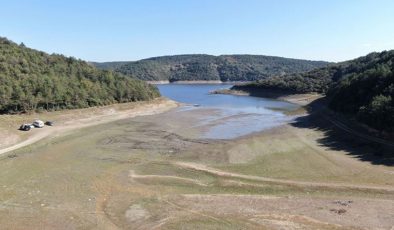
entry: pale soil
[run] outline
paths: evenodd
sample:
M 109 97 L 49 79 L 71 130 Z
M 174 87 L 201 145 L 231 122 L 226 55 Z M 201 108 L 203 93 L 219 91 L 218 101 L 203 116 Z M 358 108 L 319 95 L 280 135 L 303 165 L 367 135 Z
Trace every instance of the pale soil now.
M 219 80 L 201 80 L 185 81 L 181 81 L 171 82 L 167 80 L 164 80 L 160 81 L 146 81 L 147 83 L 154 84 L 235 84 L 244 83 L 248 83 L 248 81 L 238 82 L 240 81 L 228 81 L 224 82 Z
M 131 206 L 130 206 L 128 210 L 126 211 L 125 215 L 128 221 L 132 223 L 138 221 L 144 220 L 149 218 L 150 217 L 149 213 L 140 205 L 136 204 Z
M 4 229 L 383 229 L 392 230 L 394 225 L 394 166 L 375 165 L 370 162 L 360 160 L 344 150 L 329 148 L 319 141 L 327 135 L 323 130 L 295 127 L 289 124 L 266 131 L 231 140 L 209 140 L 199 139 L 199 135 L 211 124 L 222 122 L 216 119 L 202 120 L 202 116 L 215 116 L 215 110 L 201 108 L 193 110 L 181 109 L 165 110 L 176 105 L 169 101 L 169 106 L 160 107 L 165 113 L 119 120 L 136 114 L 136 112 L 117 117 L 125 109 L 106 109 L 92 122 L 82 111 L 73 117 L 84 116 L 79 125 L 91 122 L 97 124 L 83 129 L 61 130 L 31 146 L 13 151 L 15 155 L 0 155 L 0 187 L 0 226 Z M 157 105 L 149 105 L 152 113 L 157 112 Z M 60 126 L 70 125 L 72 118 Z M 37 133 L 46 129 L 36 129 Z M 302 101 L 310 99 L 297 98 Z
M 167 80 L 168 81 L 162 80 L 164 81 L 146 81 L 147 83 L 152 84 L 169 84 L 171 83 Z
M 99 108 L 79 109 L 78 110 L 66 111 L 62 114 L 58 112 L 54 113 L 36 114 L 37 117 L 50 117 L 51 119 L 55 119 L 55 126 L 46 126 L 43 128 L 33 129 L 30 131 L 25 133 L 20 130 L 19 135 L 15 134 L 10 134 L 10 132 L 5 130 L 7 128 L 2 128 L 1 141 L 0 147 L 9 146 L 5 148 L 0 149 L 0 155 L 34 143 L 46 137 L 55 137 L 67 132 L 82 128 L 101 124 L 123 119 L 130 118 L 137 116 L 151 115 L 163 112 L 178 106 L 178 103 L 164 98 L 160 98 L 149 102 L 144 102 L 128 103 L 119 105 L 107 106 Z M 18 143 L 21 139 L 22 134 L 26 136 L 26 139 Z M 14 119 L 19 119 L 15 116 L 23 117 L 25 115 L 12 115 Z M 25 116 L 27 121 L 31 116 Z M 3 115 L 9 117 L 11 115 Z
M 331 229 L 339 228 L 390 229 L 394 224 L 394 200 L 370 199 L 350 199 L 340 200 L 321 198 L 316 198 L 253 196 L 222 194 L 215 194 L 213 195 L 184 195 L 175 201 L 179 205 L 200 212 L 209 212 L 213 215 L 222 216 L 242 216 L 250 221 L 259 223 L 271 229 Z M 339 209 L 342 213 L 338 214 Z
M 202 186 L 207 186 L 207 184 L 203 183 L 196 179 L 192 179 L 178 176 L 158 175 L 137 175 L 134 170 L 130 170 L 129 175 L 132 180 L 137 179 L 163 179 L 176 180 L 180 180 L 184 182 L 188 182 L 196 184 Z
M 218 80 L 207 80 L 209 81 L 201 80 L 197 80 L 195 81 L 178 81 L 170 83 L 172 84 L 219 84 L 223 83 L 222 81 Z
M 168 81 L 147 81 L 148 83 L 153 84 L 220 84 L 225 83 L 219 80 L 214 80 L 206 81 L 202 80 L 190 81 L 181 81 L 171 82 L 167 80 Z
M 217 175 L 223 177 L 238 178 L 257 181 L 264 182 L 268 182 L 282 184 L 297 186 L 310 187 L 325 188 L 338 189 L 357 189 L 365 191 L 367 190 L 376 191 L 382 191 L 392 193 L 394 194 L 394 186 L 377 186 L 359 185 L 347 183 L 325 183 L 309 182 L 289 180 L 277 179 L 270 178 L 258 176 L 253 176 L 235 173 L 227 172 L 208 167 L 205 165 L 193 163 L 185 162 L 175 162 L 174 164 L 180 167 L 206 172 Z
M 18 134 L 11 132 L 7 130 L 1 130 L 0 133 L 0 149 L 9 146 L 18 142 L 22 139 L 21 138 Z
M 282 96 L 277 99 L 282 100 L 284 100 L 293 103 L 303 106 L 305 106 L 318 99 L 323 97 L 323 95 L 319 94 L 311 93 L 307 93 L 309 94 L 299 94 L 284 96 Z
M 303 106 L 305 106 L 318 99 L 323 97 L 323 95 L 315 93 L 309 93 L 305 94 L 298 94 L 282 96 L 276 97 L 276 99 L 286 101 Z M 237 90 L 224 89 L 222 90 L 218 90 L 211 93 L 220 94 L 227 94 L 241 96 L 250 96 L 250 93 L 249 93 L 245 91 Z

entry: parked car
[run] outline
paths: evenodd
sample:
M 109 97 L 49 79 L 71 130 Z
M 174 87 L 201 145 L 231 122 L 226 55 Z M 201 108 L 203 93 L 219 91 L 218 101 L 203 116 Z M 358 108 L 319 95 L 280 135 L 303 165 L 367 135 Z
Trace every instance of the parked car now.
M 32 125 L 30 124 L 22 124 L 19 129 L 19 130 L 26 131 L 30 131 L 31 128 L 35 126 Z
M 34 127 L 40 128 L 44 127 L 44 122 L 40 120 L 35 120 L 33 123 Z
M 47 121 L 46 120 L 45 125 L 49 126 L 53 126 L 54 124 L 54 122 L 52 121 Z

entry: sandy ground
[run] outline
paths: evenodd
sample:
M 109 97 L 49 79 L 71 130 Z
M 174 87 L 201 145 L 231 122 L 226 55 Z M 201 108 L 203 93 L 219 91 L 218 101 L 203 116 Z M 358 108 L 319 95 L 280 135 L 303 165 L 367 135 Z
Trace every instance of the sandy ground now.
M 2 146 L 13 145 L 6 148 L 0 149 L 0 155 L 34 143 L 47 137 L 56 137 L 62 134 L 78 129 L 110 122 L 118 120 L 140 116 L 158 114 L 178 106 L 178 103 L 170 100 L 161 98 L 162 99 L 157 99 L 151 102 L 140 103 L 129 106 L 132 108 L 126 109 L 118 110 L 112 106 L 107 106 L 102 108 L 98 111 L 90 112 L 89 109 L 81 109 L 73 111 L 68 115 L 59 116 L 60 121 L 57 121 L 55 126 L 46 126 L 43 128 L 31 130 L 28 134 L 27 139 L 20 141 L 21 139 L 17 134 L 10 134 L 5 130 L 1 133 Z M 84 114 L 81 116 L 77 117 L 73 114 Z M 127 104 L 133 104 L 132 102 Z
M 305 94 L 299 94 L 282 96 L 270 95 L 278 100 L 282 100 L 297 104 L 303 106 L 305 106 L 317 99 L 324 97 L 320 94 L 312 93 L 309 93 Z M 222 90 L 218 90 L 210 93 L 219 94 L 227 94 L 243 96 L 250 96 L 250 93 L 249 93 L 245 91 L 236 90 L 224 89 Z
M 303 106 L 305 106 L 318 99 L 324 97 L 320 94 L 316 94 L 310 93 L 308 94 L 300 94 L 284 96 L 277 98 L 280 100 L 284 100 L 293 103 Z
M 220 121 L 213 120 L 207 124 L 201 117 L 214 115 L 216 110 L 204 109 L 168 109 L 177 106 L 174 102 L 167 101 L 139 106 L 132 109 L 103 109 L 93 120 L 88 113 L 75 124 L 74 120 L 77 115 L 57 126 L 35 129 L 32 137 L 42 131 L 50 130 L 40 141 L 27 147 L 13 150 L 13 154 L 3 154 L 0 158 L 0 186 L 0 226 L 4 229 L 384 229 L 391 230 L 394 226 L 394 167 L 358 159 L 346 149 L 329 147 L 320 141 L 328 135 L 324 130 L 299 127 L 289 124 L 266 131 L 231 140 L 214 140 L 198 138 L 208 126 Z M 297 96 L 293 99 L 302 103 L 314 98 Z M 155 114 L 151 116 L 136 115 Z
M 0 137 L 1 142 L 0 143 L 0 148 L 4 148 L 8 146 L 10 146 L 14 144 L 19 142 L 21 139 L 21 137 L 17 134 L 11 132 L 7 130 L 1 130 Z
M 187 207 L 198 212 L 205 212 L 209 210 L 212 215 L 225 216 L 243 216 L 249 221 L 259 223 L 270 229 L 340 229 L 353 228 L 378 229 L 390 229 L 393 223 L 392 218 L 394 211 L 394 202 L 391 200 L 361 199 L 350 199 L 340 200 L 321 198 L 279 197 L 271 196 L 242 195 L 221 194 L 216 195 L 183 195 L 180 199 L 176 201 L 179 206 Z
M 276 179 L 258 176 L 254 176 L 235 173 L 227 172 L 220 170 L 208 167 L 205 165 L 193 163 L 185 162 L 175 162 L 175 165 L 185 168 L 199 171 L 206 172 L 217 175 L 222 177 L 235 178 L 240 178 L 248 180 L 264 182 L 274 183 L 295 186 L 301 186 L 306 188 L 311 187 L 321 188 L 323 189 L 327 188 L 334 189 L 358 189 L 366 191 L 366 190 L 377 191 L 382 191 L 392 193 L 394 193 L 394 187 L 390 186 L 375 186 L 361 185 L 346 183 L 325 183 L 297 181 L 292 180 Z

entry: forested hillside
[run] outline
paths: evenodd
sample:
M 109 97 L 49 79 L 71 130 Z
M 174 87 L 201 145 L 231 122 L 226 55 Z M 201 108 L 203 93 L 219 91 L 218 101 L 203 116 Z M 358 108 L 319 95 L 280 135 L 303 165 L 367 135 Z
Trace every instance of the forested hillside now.
M 103 63 L 95 62 L 91 62 L 91 64 L 92 64 L 98 68 L 100 69 L 107 70 L 115 70 L 121 66 L 128 63 L 129 62 L 125 62 L 119 61 L 121 62 L 101 62 Z
M 392 132 L 394 131 L 394 50 L 387 52 L 371 54 L 362 59 L 352 63 L 354 70 L 353 72 L 349 72 L 345 76 L 339 76 L 339 79 L 333 79 L 337 82 L 329 88 L 327 94 L 330 99 L 330 108 L 344 113 L 356 115 L 359 120 L 377 129 Z
M 284 75 L 290 73 L 296 73 L 308 71 L 320 67 L 326 66 L 329 63 L 320 61 L 311 61 L 259 55 L 223 55 L 219 56 L 205 55 L 176 55 L 172 56 L 155 57 L 134 62 L 118 62 L 94 63 L 97 67 L 105 69 L 113 69 L 119 72 L 130 76 L 134 76 L 140 79 L 153 81 L 162 80 L 177 81 L 200 80 L 242 81 L 251 81 L 261 79 L 275 75 Z
M 50 55 L 43 52 L 27 48 L 22 44 L 19 45 L 5 38 L 0 38 L 0 113 L 7 113 L 23 112 L 35 110 L 53 110 L 79 108 L 133 101 L 148 100 L 160 95 L 156 88 L 143 82 L 112 71 L 100 70 L 84 61 L 78 60 L 72 57 L 66 57 L 62 55 Z
M 328 67 L 318 69 L 302 74 L 296 74 L 270 78 L 246 85 L 235 86 L 233 89 L 242 90 L 273 90 L 280 91 L 284 93 L 299 93 L 314 92 L 325 93 L 329 101 L 329 105 L 333 110 L 354 116 L 359 120 L 377 129 L 392 132 L 394 131 L 394 50 L 377 53 L 372 53 L 362 57 L 353 60 L 331 65 Z

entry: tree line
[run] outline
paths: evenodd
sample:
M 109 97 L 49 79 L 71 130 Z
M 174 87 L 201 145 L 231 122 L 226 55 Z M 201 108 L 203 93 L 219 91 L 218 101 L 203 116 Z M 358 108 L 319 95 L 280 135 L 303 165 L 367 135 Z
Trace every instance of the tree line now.
M 5 38 L 0 38 L 0 113 L 15 113 L 26 112 L 36 110 L 56 110 L 81 108 L 134 101 L 149 100 L 159 96 L 159 93 L 156 87 L 149 85 L 139 80 L 128 77 L 116 72 L 98 69 L 84 61 L 62 55 L 54 54 L 50 55 L 46 53 L 25 47 L 23 43 L 19 45 Z
M 326 94 L 329 102 L 329 107 L 334 110 L 349 115 L 366 124 L 380 131 L 394 132 L 394 50 L 391 51 L 375 52 L 356 59 L 331 65 L 304 73 L 272 77 L 244 85 L 235 86 L 234 89 L 241 90 L 273 90 L 285 93 L 305 93 L 314 92 Z
M 320 67 L 326 66 L 328 62 L 303 60 L 259 55 L 224 55 L 218 56 L 199 54 L 194 55 L 180 55 L 156 57 L 133 62 L 118 62 L 94 63 L 98 68 L 107 69 L 111 69 L 123 74 L 136 77 L 143 80 L 149 80 L 153 81 L 157 80 L 180 81 L 205 80 L 238 81 L 251 81 L 265 78 L 276 75 L 283 75 L 287 73 L 298 73 L 308 71 Z

